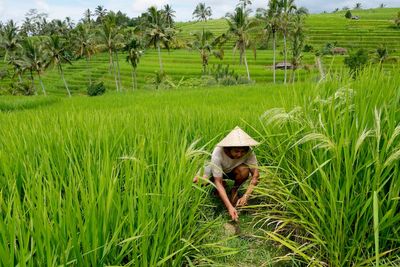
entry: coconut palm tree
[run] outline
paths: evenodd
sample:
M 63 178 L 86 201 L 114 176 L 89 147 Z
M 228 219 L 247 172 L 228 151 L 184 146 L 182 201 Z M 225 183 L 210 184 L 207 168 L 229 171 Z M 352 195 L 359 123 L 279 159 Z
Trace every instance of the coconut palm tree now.
M 30 71 L 30 75 L 32 83 L 32 87 L 33 87 L 36 94 L 37 92 L 35 88 L 33 73 L 36 72 L 44 95 L 47 95 L 44 85 L 41 78 L 41 74 L 45 71 L 48 66 L 48 55 L 41 42 L 41 40 L 37 40 L 36 42 L 29 38 L 23 40 L 22 44 L 23 50 L 23 55 L 21 59 L 20 64 L 24 68 Z
M 153 45 L 157 50 L 159 59 L 160 71 L 163 72 L 163 67 L 161 53 L 161 42 L 169 50 L 169 45 L 172 41 L 175 35 L 175 29 L 168 27 L 164 17 L 161 11 L 154 6 L 148 8 L 145 18 L 144 26 L 145 30 L 145 35 L 148 41 L 147 46 Z
M 358 2 L 357 4 L 356 2 L 354 9 L 361 9 L 362 8 L 362 4 Z
M 162 12 L 165 18 L 166 24 L 167 22 L 168 27 L 172 27 L 174 22 L 175 13 L 176 13 L 169 4 L 165 4 L 163 9 Z
M 140 60 L 140 58 L 143 54 L 143 47 L 141 41 L 136 37 L 134 37 L 126 44 L 124 50 L 128 52 L 126 59 L 126 61 L 130 63 L 132 67 L 132 86 L 133 90 L 138 87 L 137 86 L 136 70 Z
M 247 62 L 246 52 L 246 48 L 252 47 L 255 53 L 255 47 L 250 37 L 250 32 L 258 25 L 256 20 L 251 20 L 249 17 L 250 10 L 246 9 L 245 11 L 242 7 L 236 7 L 234 13 L 228 13 L 227 16 L 228 30 L 228 34 L 236 39 L 235 43 L 234 50 L 239 50 L 240 58 L 240 65 L 243 61 L 246 67 L 247 77 L 250 82 L 250 75 Z
M 9 56 L 12 55 L 15 51 L 21 47 L 20 42 L 20 38 L 18 34 L 18 28 L 16 24 L 13 20 L 10 20 L 2 29 L 0 33 L 0 47 L 4 49 L 5 53 L 4 58 L 4 62 L 6 62 L 7 61 Z
M 86 9 L 83 14 L 83 18 L 81 19 L 83 23 L 87 23 L 90 24 L 92 23 L 92 19 L 90 18 L 94 15 L 93 14 L 90 9 Z
M 101 23 L 106 15 L 107 15 L 108 10 L 101 5 L 100 5 L 96 7 L 94 13 L 97 17 L 97 22 L 100 22 Z
M 205 3 L 198 3 L 195 9 L 192 14 L 193 18 L 194 18 L 198 21 L 203 21 L 205 22 L 211 17 L 212 13 L 211 7 L 205 5 Z
M 278 3 L 278 0 L 269 0 L 268 4 L 268 8 L 265 13 L 266 15 L 264 18 L 266 24 L 265 25 L 265 31 L 269 32 L 268 33 L 268 36 L 272 35 L 273 43 L 273 82 L 276 83 L 276 67 L 275 69 L 276 63 L 276 35 L 279 29 L 280 25 L 280 17 L 281 9 Z
M 212 54 L 216 57 L 220 59 L 222 59 L 224 54 L 222 48 L 218 51 L 214 51 L 214 46 L 217 46 L 220 39 L 218 37 L 214 39 L 214 36 L 212 32 L 207 30 L 203 29 L 204 30 L 193 33 L 194 39 L 190 44 L 189 42 L 189 47 L 196 50 L 200 53 L 200 55 L 202 62 L 202 71 L 203 75 L 206 74 L 210 55 Z
M 88 73 L 89 85 L 92 83 L 91 78 L 90 63 L 92 55 L 96 53 L 96 48 L 95 37 L 90 28 L 90 24 L 85 24 L 79 23 L 74 31 L 73 38 L 73 45 L 75 54 L 79 57 L 84 57 L 86 60 L 86 69 Z
M 400 10 L 397 14 L 397 16 L 394 20 L 395 25 L 399 28 L 400 28 Z
M 49 65 L 52 65 L 56 67 L 60 73 L 62 79 L 65 87 L 67 91 L 69 97 L 71 97 L 71 93 L 68 87 L 68 85 L 65 79 L 63 70 L 62 65 L 62 63 L 65 63 L 72 64 L 70 59 L 68 58 L 67 54 L 66 47 L 60 37 L 56 35 L 51 35 L 45 43 L 45 48 L 47 49 L 48 53 Z
M 281 11 L 280 29 L 283 35 L 284 47 L 284 60 L 285 64 L 284 69 L 284 83 L 286 83 L 287 79 L 287 38 L 290 30 L 291 24 L 291 17 L 297 8 L 294 2 L 294 0 L 280 0 L 279 3 Z
M 118 56 L 115 61 L 113 56 L 117 56 L 116 49 L 122 44 L 123 40 L 123 36 L 119 32 L 119 30 L 116 24 L 115 16 L 106 16 L 103 20 L 101 26 L 98 31 L 98 39 L 99 37 L 97 48 L 107 50 L 109 55 L 109 68 L 110 74 L 113 72 L 116 86 L 116 90 L 119 91 L 120 89 L 120 84 L 119 73 L 116 69 L 115 63 L 117 63 L 117 67 L 119 66 L 118 61 Z
M 239 2 L 238 6 L 240 6 L 244 9 L 246 9 L 247 6 L 252 4 L 251 0 L 239 0 Z
M 304 32 L 304 24 L 303 19 L 301 15 L 296 15 L 294 18 L 293 29 L 291 37 L 292 39 L 292 61 L 291 59 L 292 67 L 292 82 L 296 81 L 295 80 L 295 76 L 296 72 L 301 62 L 302 58 L 302 53 L 304 46 L 305 35 Z

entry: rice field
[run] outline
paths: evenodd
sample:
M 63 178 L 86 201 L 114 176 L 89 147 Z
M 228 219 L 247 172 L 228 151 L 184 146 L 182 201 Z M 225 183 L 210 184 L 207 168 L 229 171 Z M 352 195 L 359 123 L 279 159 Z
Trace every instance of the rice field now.
M 115 92 L 114 76 L 109 72 L 108 54 L 101 53 L 94 56 L 88 70 L 84 59 L 62 68 L 74 97 L 67 99 L 63 83 L 56 70 L 48 70 L 42 77 L 49 96 L 0 96 L 0 266 L 329 266 L 400 266 L 400 186 L 398 182 L 400 175 L 400 78 L 397 65 L 387 63 L 381 68 L 368 67 L 353 80 L 343 68 L 343 56 L 326 56 L 322 58 L 328 76 L 320 83 L 317 69 L 299 70 L 297 83 L 282 84 L 284 71 L 277 71 L 278 84 L 272 84 L 272 50 L 260 50 L 256 60 L 249 56 L 250 74 L 255 83 L 238 86 L 200 86 L 201 64 L 199 55 L 193 51 L 181 49 L 162 52 L 164 68 L 173 84 L 170 89 L 155 90 L 151 82 L 158 68 L 157 51 L 147 50 L 138 67 L 138 90 L 132 90 L 130 66 L 120 57 L 122 92 Z M 202 187 L 191 183 L 193 177 L 209 158 L 214 145 L 237 124 L 262 144 L 255 149 L 260 165 L 260 183 L 245 208 L 240 209 L 240 222 L 232 232 L 228 229 L 231 225 L 223 205 L 214 195 L 212 186 Z M 400 38 L 389 25 L 389 16 L 399 9 L 360 10 L 361 21 L 345 21 L 342 13 L 313 15 L 308 18 L 310 43 L 316 46 L 338 39 L 340 45 L 351 48 L 352 43 L 371 50 L 383 41 L 398 54 Z M 88 74 L 96 81 L 104 81 L 108 91 L 101 97 L 86 97 Z M 230 65 L 237 73 L 245 75 L 245 67 L 238 64 L 238 56 L 227 50 L 222 64 Z M 202 23 L 184 23 L 179 26 L 183 37 L 193 30 L 204 27 Z M 207 27 L 216 32 L 224 31 L 224 20 L 207 21 Z M 314 65 L 314 53 L 304 53 L 304 64 Z M 211 57 L 210 66 L 222 62 Z M 2 79 L 0 88 L 11 81 Z M 283 60 L 283 55 L 278 53 L 278 61 Z
M 334 75 L 324 83 L 303 82 L 292 85 L 251 85 L 231 87 L 189 88 L 155 91 L 138 91 L 123 94 L 111 93 L 95 98 L 81 97 L 59 99 L 53 103 L 2 110 L 0 114 L 0 239 L 0 266 L 50 266 L 59 265 L 78 266 L 121 265 L 136 266 L 241 266 L 245 263 L 251 266 L 301 266 L 308 263 L 317 266 L 365 266 L 398 263 L 399 243 L 399 153 L 400 128 L 399 123 L 400 80 L 398 76 L 388 76 L 381 70 L 369 69 L 354 81 L 344 74 Z M 212 197 L 211 188 L 192 186 L 191 179 L 207 158 L 214 145 L 237 124 L 262 143 L 256 150 L 261 166 L 261 182 L 249 206 L 240 212 L 245 235 L 225 236 L 222 230 L 228 218 L 217 199 Z

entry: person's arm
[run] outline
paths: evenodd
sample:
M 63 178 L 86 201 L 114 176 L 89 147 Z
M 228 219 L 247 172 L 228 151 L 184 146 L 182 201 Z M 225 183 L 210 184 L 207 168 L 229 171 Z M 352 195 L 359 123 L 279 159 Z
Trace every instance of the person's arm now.
M 252 177 L 252 178 L 248 187 L 245 193 L 237 202 L 236 206 L 239 207 L 247 205 L 247 202 L 250 195 L 253 191 L 255 186 L 258 184 L 259 172 L 257 168 L 254 168 L 250 169 L 250 170 Z
M 233 221 L 237 221 L 238 219 L 238 214 L 236 210 L 233 206 L 229 200 L 222 182 L 223 182 L 222 177 L 214 177 L 214 182 L 218 192 L 221 199 L 225 205 Z

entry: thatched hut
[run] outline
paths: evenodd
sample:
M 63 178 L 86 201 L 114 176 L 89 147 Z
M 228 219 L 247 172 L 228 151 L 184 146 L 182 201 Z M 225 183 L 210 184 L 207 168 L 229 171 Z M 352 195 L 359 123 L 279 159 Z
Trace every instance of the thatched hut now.
M 292 69 L 293 67 L 293 65 L 291 63 L 287 62 L 280 62 L 276 64 L 275 65 L 275 69 L 285 69 L 285 67 L 286 65 L 286 69 Z

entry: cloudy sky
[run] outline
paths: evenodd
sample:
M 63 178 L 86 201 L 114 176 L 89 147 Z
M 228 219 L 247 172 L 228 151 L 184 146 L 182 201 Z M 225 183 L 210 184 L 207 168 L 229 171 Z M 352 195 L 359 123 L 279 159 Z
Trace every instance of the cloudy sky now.
M 58 18 L 63 19 L 67 16 L 72 18 L 76 23 L 81 17 L 85 9 L 89 8 L 92 10 L 99 5 L 103 6 L 108 10 L 116 11 L 120 10 L 131 17 L 137 16 L 148 8 L 149 6 L 154 5 L 161 7 L 166 4 L 170 4 L 176 12 L 176 20 L 181 21 L 186 21 L 192 19 L 192 13 L 197 3 L 204 2 L 213 9 L 213 18 L 218 18 L 222 16 L 227 12 L 232 11 L 238 0 L 187 0 L 183 1 L 173 0 L 100 0 L 96 1 L 92 0 L 0 0 L 0 20 L 4 22 L 10 19 L 21 22 L 29 9 L 36 9 L 42 12 L 48 13 L 50 19 Z M 341 8 L 345 6 L 352 7 L 358 2 L 362 3 L 362 7 L 367 8 L 376 7 L 383 2 L 388 7 L 400 7 L 400 0 L 333 0 L 329 1 L 325 0 L 296 0 L 297 6 L 303 6 L 309 9 L 313 13 L 317 13 L 325 11 L 331 11 L 338 7 Z M 265 7 L 267 4 L 267 0 L 253 0 L 252 10 L 254 10 L 258 7 Z

